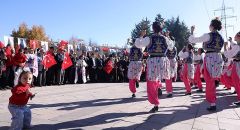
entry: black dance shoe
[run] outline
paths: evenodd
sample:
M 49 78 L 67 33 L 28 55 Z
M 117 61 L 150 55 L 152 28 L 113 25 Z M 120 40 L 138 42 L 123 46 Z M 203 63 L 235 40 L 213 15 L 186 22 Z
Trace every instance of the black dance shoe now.
M 159 87 L 158 89 L 158 97 L 160 98 L 162 95 L 162 91 Z
M 216 109 L 216 106 L 211 106 L 206 109 L 209 111 L 216 111 L 217 107 Z
M 195 92 L 200 93 L 204 92 L 203 91 L 202 89 L 199 89 Z
M 139 83 L 140 82 L 136 81 L 136 88 L 139 88 Z
M 135 98 L 137 96 L 134 94 L 132 94 L 132 98 Z
M 240 106 L 240 101 L 236 102 L 232 103 L 237 106 Z
M 172 97 L 172 94 L 170 93 L 165 97 L 170 98 Z
M 153 113 L 154 113 L 158 111 L 158 106 L 155 106 L 148 112 Z

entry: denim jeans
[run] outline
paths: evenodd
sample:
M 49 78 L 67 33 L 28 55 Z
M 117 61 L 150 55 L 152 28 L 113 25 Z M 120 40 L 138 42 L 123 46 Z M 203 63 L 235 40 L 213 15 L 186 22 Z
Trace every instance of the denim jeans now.
M 11 104 L 9 104 L 8 108 L 12 116 L 12 122 L 9 130 L 22 130 L 24 128 L 30 128 L 31 122 L 31 113 L 30 109 L 26 105 L 22 106 L 15 105 Z

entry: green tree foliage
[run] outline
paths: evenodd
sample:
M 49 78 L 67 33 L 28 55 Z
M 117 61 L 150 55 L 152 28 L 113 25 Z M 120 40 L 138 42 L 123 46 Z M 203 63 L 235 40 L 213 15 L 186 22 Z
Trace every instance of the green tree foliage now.
M 175 39 L 175 45 L 178 51 L 180 51 L 183 47 L 183 46 L 187 45 L 188 41 L 188 38 L 190 34 L 190 32 L 188 28 L 184 22 L 182 21 L 180 21 L 179 17 L 175 18 L 174 17 L 170 19 L 166 20 L 160 15 L 162 14 L 157 14 L 155 18 L 155 22 L 163 23 L 164 21 L 163 27 L 165 32 L 166 30 L 170 31 L 170 35 L 174 37 Z M 140 23 L 136 25 L 131 34 L 133 40 L 139 37 L 140 32 L 143 26 L 143 25 L 147 25 L 148 29 L 147 31 L 147 35 L 149 35 L 151 31 L 150 29 L 151 25 L 150 21 L 146 19 L 143 19 Z M 133 43 L 131 42 L 130 42 L 128 43 Z
M 151 23 L 146 17 L 145 19 L 141 19 L 143 20 L 139 23 L 135 25 L 135 29 L 132 30 L 131 35 L 132 40 L 129 39 L 128 42 L 130 45 L 134 45 L 133 44 L 136 38 L 138 38 L 140 35 L 141 31 L 145 29 L 148 36 L 151 32 L 150 27 L 151 27 Z
M 171 18 L 170 20 L 165 21 L 165 26 L 168 31 L 170 31 L 170 35 L 174 37 L 175 39 L 175 45 L 178 51 L 180 51 L 184 46 L 188 44 L 188 37 L 190 36 L 190 32 L 188 28 L 184 22 L 182 21 L 180 21 L 179 17 L 175 18 Z
M 164 23 L 164 18 L 160 15 L 162 14 L 157 14 L 157 16 L 155 18 L 155 22 Z

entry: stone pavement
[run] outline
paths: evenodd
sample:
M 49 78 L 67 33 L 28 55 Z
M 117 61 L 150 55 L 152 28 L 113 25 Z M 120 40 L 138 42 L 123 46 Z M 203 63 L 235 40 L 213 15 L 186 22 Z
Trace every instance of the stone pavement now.
M 194 89 L 192 96 L 184 96 L 185 91 L 183 83 L 174 83 L 174 96 L 171 98 L 166 98 L 165 90 L 160 102 L 159 112 L 151 114 L 147 112 L 153 107 L 147 100 L 146 91 L 146 83 L 140 83 L 140 88 L 137 89 L 136 99 L 132 99 L 128 87 L 128 83 L 97 83 L 95 84 L 83 84 L 59 86 L 37 87 L 32 89 L 32 91 L 37 93 L 36 97 L 29 102 L 32 112 L 32 118 L 33 130 L 90 130 L 113 129 L 120 130 L 124 129 L 135 130 L 156 130 L 160 129 L 169 130 L 240 130 L 240 109 L 231 104 L 236 100 L 236 95 L 231 95 L 229 91 L 218 88 L 218 108 L 217 112 L 211 113 L 206 110 L 207 104 L 204 100 L 204 93 L 196 93 Z M 7 130 L 11 120 L 10 114 L 7 108 L 8 103 L 8 99 L 11 95 L 10 90 L 0 91 L 0 130 Z

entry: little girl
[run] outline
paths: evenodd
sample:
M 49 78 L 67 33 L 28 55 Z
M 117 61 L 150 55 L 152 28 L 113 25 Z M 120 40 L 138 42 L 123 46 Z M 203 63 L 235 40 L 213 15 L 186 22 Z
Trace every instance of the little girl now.
M 26 105 L 30 97 L 31 100 L 35 95 L 36 94 L 32 94 L 29 90 L 31 86 L 33 76 L 31 72 L 29 71 L 24 71 L 20 73 L 18 85 L 14 87 L 11 91 L 12 92 L 12 96 L 9 99 L 9 104 L 8 108 L 12 116 L 12 122 L 10 128 L 10 130 L 20 130 L 30 128 L 31 122 L 31 112 L 28 106 Z

